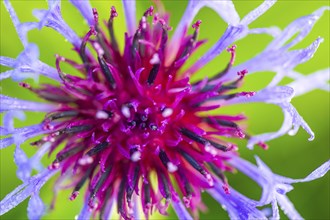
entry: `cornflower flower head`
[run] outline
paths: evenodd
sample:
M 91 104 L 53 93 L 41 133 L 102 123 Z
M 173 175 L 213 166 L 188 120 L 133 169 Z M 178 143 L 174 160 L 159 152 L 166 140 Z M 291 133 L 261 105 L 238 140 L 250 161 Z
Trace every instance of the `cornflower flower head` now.
M 177 27 L 173 30 L 169 23 L 169 17 L 160 2 L 156 1 L 156 8 L 149 6 L 141 16 L 136 16 L 135 1 L 123 1 L 127 29 L 124 48 L 121 52 L 116 38 L 114 24 L 121 17 L 114 6 L 109 5 L 110 13 L 105 24 L 107 28 L 102 28 L 97 9 L 92 7 L 88 1 L 70 1 L 80 12 L 90 27 L 84 36 L 79 37 L 62 18 L 60 1 L 48 1 L 49 9 L 33 11 L 39 22 L 20 22 L 10 2 L 5 0 L 5 4 L 25 50 L 16 59 L 0 56 L 0 64 L 12 68 L 0 74 L 0 79 L 13 78 L 22 87 L 44 99 L 43 103 L 28 101 L 2 95 L 0 111 L 5 113 L 1 130 L 1 149 L 15 144 L 14 160 L 18 167 L 17 176 L 24 182 L 0 202 L 0 215 L 4 214 L 29 197 L 28 214 L 29 219 L 40 219 L 45 212 L 46 208 L 39 195 L 40 188 L 53 176 L 58 175 L 54 188 L 55 194 L 63 188 L 71 188 L 72 192 L 67 199 L 74 200 L 79 196 L 84 196 L 84 204 L 76 219 L 87 219 L 94 217 L 110 219 L 115 209 L 122 219 L 148 218 L 155 211 L 166 216 L 169 205 L 173 208 L 179 219 L 189 219 L 198 218 L 198 212 L 205 209 L 200 195 L 206 190 L 227 212 L 231 219 L 256 219 L 279 218 L 279 206 L 290 219 L 302 219 L 286 195 L 292 188 L 291 183 L 311 181 L 325 175 L 329 169 L 330 161 L 326 162 L 304 179 L 292 179 L 275 174 L 256 156 L 257 166 L 241 158 L 237 152 L 236 139 L 246 139 L 251 150 L 255 145 L 267 149 L 266 142 L 288 133 L 294 135 L 301 126 L 310 135 L 309 140 L 314 140 L 314 133 L 290 102 L 293 97 L 315 89 L 328 90 L 329 68 L 306 76 L 294 71 L 295 66 L 311 59 L 323 39 L 318 37 L 307 49 L 290 50 L 308 34 L 316 22 L 329 7 L 322 7 L 310 15 L 297 19 L 282 31 L 277 28 L 264 28 L 250 29 L 249 25 L 271 7 L 276 1 L 266 1 L 241 19 L 231 1 L 190 1 Z M 221 106 L 250 102 L 270 103 L 279 106 L 284 114 L 284 123 L 278 131 L 254 136 L 248 134 L 240 122 L 246 120 L 244 115 L 221 115 Z M 38 47 L 28 41 L 27 34 L 31 29 L 49 27 L 66 37 L 81 60 L 78 61 L 56 54 L 53 67 L 40 61 Z M 202 7 L 210 7 L 229 24 L 222 37 L 200 59 L 187 69 L 182 68 L 188 59 L 206 41 L 197 39 L 203 25 L 201 20 L 193 20 Z M 248 34 L 269 34 L 275 38 L 260 54 L 241 64 L 235 66 L 236 47 L 234 43 Z M 230 187 L 225 173 L 237 169 L 256 182 L 263 190 L 260 200 L 252 200 Z M 236 92 L 248 74 L 261 71 L 272 71 L 277 74 L 267 87 L 259 91 Z M 194 81 L 190 79 L 205 65 L 225 50 L 230 54 L 226 68 L 213 76 Z M 13 118 L 24 119 L 24 111 L 45 112 L 44 120 L 28 127 L 14 128 Z M 42 136 L 30 144 L 39 149 L 31 159 L 19 146 L 29 139 Z M 41 84 L 35 87 L 25 82 L 26 77 L 36 79 L 40 75 L 53 79 L 55 84 Z M 39 161 L 47 154 L 55 159 L 44 169 Z M 81 74 L 75 75 L 62 71 L 61 65 L 70 65 Z M 285 86 L 278 86 L 283 77 L 291 77 L 293 82 Z M 271 204 L 272 214 L 260 209 Z M 39 170 L 38 174 L 31 176 L 32 170 Z M 194 30 L 192 35 L 187 34 L 189 29 Z M 174 31 L 172 38 L 168 37 L 170 31 Z M 209 111 L 219 109 L 214 115 Z M 54 198 L 51 208 L 55 206 Z

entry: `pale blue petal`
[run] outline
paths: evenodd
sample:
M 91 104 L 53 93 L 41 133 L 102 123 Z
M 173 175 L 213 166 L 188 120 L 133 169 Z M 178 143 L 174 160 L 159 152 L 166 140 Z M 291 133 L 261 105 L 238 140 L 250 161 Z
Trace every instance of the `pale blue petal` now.
M 194 0 L 190 0 L 182 17 L 180 21 L 176 28 L 168 48 L 167 49 L 167 62 L 172 62 L 175 57 L 178 51 L 181 41 L 185 35 L 187 30 L 195 17 L 200 10 L 204 7 L 208 7 L 212 9 L 218 13 L 229 26 L 235 26 L 239 24 L 240 18 L 238 14 L 232 1 L 214 1 Z
M 48 0 L 49 5 L 49 9 L 47 10 L 34 10 L 33 13 L 35 17 L 39 19 L 39 28 L 41 28 L 45 26 L 52 28 L 62 35 L 70 42 L 74 45 L 75 48 L 79 48 L 81 44 L 81 40 L 77 35 L 67 24 L 63 19 L 61 14 L 60 7 L 60 1 L 52 1 Z
M 22 100 L 15 98 L 9 97 L 4 95 L 0 95 L 0 112 L 8 111 L 13 110 L 35 111 L 38 112 L 48 112 L 53 110 L 57 107 L 51 104 L 41 103 L 23 100 Z
M 272 7 L 276 2 L 276 0 L 265 0 L 262 4 L 255 9 L 249 13 L 241 20 L 240 24 L 244 25 L 248 25 L 259 17 Z
M 106 205 L 103 217 L 103 219 L 109 219 L 111 218 L 112 210 L 113 210 L 114 198 L 111 197 L 107 202 L 105 205 Z
M 14 208 L 23 201 L 27 198 L 33 193 L 39 192 L 40 188 L 59 170 L 49 170 L 47 169 L 43 171 L 43 172 L 32 177 L 26 182 L 19 186 L 5 197 L 0 203 L 0 215 L 2 215 Z
M 225 32 L 219 40 L 198 60 L 185 72 L 185 75 L 191 75 L 196 72 L 203 67 L 217 56 L 224 50 L 227 48 L 236 41 L 244 37 L 248 34 L 248 28 L 245 26 L 229 26 L 226 30 Z M 236 73 L 236 79 L 237 77 L 237 71 Z
M 5 130 L 7 135 L 11 135 L 13 136 L 1 139 L 0 140 L 0 149 L 6 148 L 12 144 L 21 144 L 26 141 L 26 140 L 34 137 L 38 135 L 47 133 L 52 132 L 48 130 L 44 130 L 42 127 L 42 125 L 38 124 L 39 125 L 34 125 L 21 128 L 17 128 L 12 132 L 7 131 L 9 130 Z
M 281 176 L 279 175 L 275 175 L 277 180 L 280 182 L 285 183 L 290 183 L 307 182 L 323 177 L 330 169 L 330 160 L 327 161 L 311 173 L 306 177 L 302 179 L 294 179 L 286 177 Z
M 13 67 L 15 66 L 16 60 L 12 58 L 1 56 L 0 57 L 0 65 L 10 67 L 14 68 Z
M 17 34 L 23 45 L 25 47 L 28 45 L 27 34 L 28 31 L 36 27 L 37 26 L 33 25 L 31 27 L 31 24 L 27 25 L 22 25 L 22 24 L 19 20 L 13 7 L 9 1 L 10 0 L 4 0 L 4 3 L 6 8 L 9 13 L 11 19 L 13 23 L 16 30 Z
M 307 75 L 301 75 L 293 82 L 287 85 L 293 88 L 295 92 L 295 97 L 302 95 L 316 89 L 330 88 L 329 82 L 330 78 L 330 68 L 320 70 L 314 73 Z
M 40 171 L 44 168 L 43 167 L 40 160 L 41 160 L 44 155 L 49 151 L 51 145 L 52 144 L 48 142 L 44 144 L 43 144 L 34 155 L 30 158 L 28 158 L 24 151 L 21 149 L 19 145 L 17 145 L 14 154 L 14 160 L 18 168 L 16 173 L 19 179 L 21 179 L 23 182 L 28 180 L 29 179 L 31 175 L 32 169 L 37 169 L 35 170 Z
M 281 30 L 277 27 L 271 27 L 267 28 L 257 28 L 251 29 L 249 30 L 249 34 L 267 34 L 273 37 L 276 37 L 280 35 L 281 34 Z
M 173 209 L 178 217 L 179 219 L 192 220 L 193 220 L 193 219 L 181 201 L 180 200 L 178 201 L 172 201 L 171 206 L 172 204 Z
M 292 203 L 288 198 L 287 196 L 278 194 L 276 196 L 277 201 L 279 205 L 283 211 L 285 215 L 289 217 L 289 219 L 303 219 L 303 218 L 297 211 Z
M 20 81 L 27 78 L 33 78 L 36 80 L 38 79 L 38 75 L 40 74 L 52 79 L 59 81 L 60 79 L 59 75 L 56 69 L 44 63 L 39 60 L 39 51 L 38 47 L 34 44 L 28 44 L 24 50 L 17 58 L 18 59 L 14 59 L 7 57 L 0 57 L 0 65 L 7 66 L 15 69 L 9 72 L 5 72 L 5 75 L 0 77 L 2 79 L 8 78 L 9 73 L 13 80 Z
M 230 188 L 230 194 L 226 194 L 223 188 L 222 189 L 222 184 L 220 180 L 217 180 L 213 188 L 207 190 L 210 195 L 223 206 L 223 207 L 228 213 L 231 219 L 267 219 L 264 213 L 256 208 L 258 202 L 255 201 L 248 198 L 234 190 L 235 189 Z
M 254 102 L 259 102 L 270 103 L 278 105 L 282 109 L 284 116 L 284 120 L 282 125 L 280 129 L 276 132 L 267 133 L 259 135 L 254 136 L 250 138 L 248 144 L 248 148 L 252 149 L 254 145 L 260 142 L 265 142 L 281 136 L 287 133 L 290 135 L 295 135 L 301 126 L 310 136 L 308 140 L 314 140 L 314 133 L 308 125 L 293 106 L 293 105 L 289 103 L 291 99 L 294 95 L 293 89 L 287 86 L 278 86 L 276 87 L 269 87 L 257 92 L 254 96 L 250 97 L 241 97 L 235 98 L 227 102 L 229 104 L 245 103 Z
M 226 103 L 230 104 L 245 103 L 254 102 L 275 103 L 275 104 L 279 103 L 288 102 L 292 99 L 294 95 L 294 89 L 288 86 L 277 86 L 275 87 L 269 87 L 257 92 L 254 96 L 250 97 L 241 96 L 226 102 Z
M 11 77 L 14 72 L 14 70 L 10 70 L 0 73 L 0 81 Z
M 298 43 L 306 37 L 309 33 L 315 24 L 323 14 L 325 10 L 329 10 L 330 8 L 330 7 L 322 7 L 310 15 L 305 16 L 298 19 L 294 21 L 284 29 L 281 35 L 280 35 L 273 41 L 269 44 L 266 50 L 273 49 L 271 50 L 278 49 L 284 46 L 284 48 L 288 49 L 292 47 Z M 288 41 L 289 40 L 294 36 L 295 36 L 289 44 Z
M 76 218 L 78 220 L 86 220 L 90 219 L 91 213 L 91 212 L 90 208 L 88 204 L 88 200 L 87 199 L 84 203 L 83 207 L 80 213 Z
M 136 1 L 134 0 L 122 0 L 123 4 L 126 21 L 127 31 L 129 36 L 133 36 L 135 34 L 136 30 Z
M 323 39 L 318 37 L 311 45 L 304 49 L 289 51 L 288 52 L 286 48 L 282 48 L 265 50 L 261 53 L 255 57 L 231 69 L 225 76 L 221 78 L 221 81 L 231 81 L 237 79 L 237 72 L 243 69 L 247 69 L 250 74 L 257 72 L 271 71 L 277 73 L 276 76 L 268 86 L 276 86 L 281 80 L 285 76 L 293 69 L 298 65 L 307 61 L 311 59 L 318 48 Z M 217 81 L 212 82 L 217 84 Z
M 261 173 L 258 167 L 255 165 L 237 156 L 233 155 L 229 161 L 228 161 L 230 165 L 237 169 L 249 177 L 253 180 L 260 186 L 262 187 L 263 191 L 262 190 L 262 195 L 259 202 L 262 205 L 270 204 L 274 197 L 274 190 L 276 182 L 274 181 L 273 180 L 273 175 L 269 175 L 269 173 Z
M 41 199 L 38 192 L 32 194 L 29 201 L 27 210 L 28 218 L 31 220 L 37 220 L 41 219 L 41 218 L 44 214 L 46 210 L 46 206 L 45 205 Z
M 276 198 L 273 198 L 273 201 L 271 202 L 272 208 L 272 216 L 271 220 L 279 220 L 280 218 L 279 209 L 278 207 Z
M 88 22 L 89 26 L 94 26 L 95 24 L 95 23 L 94 19 L 91 5 L 89 0 L 80 1 L 76 0 L 70 0 L 71 4 L 73 4 L 80 12 L 87 22 Z
M 21 149 L 19 145 L 16 145 L 16 148 L 14 154 L 14 161 L 18 168 L 16 172 L 18 178 L 22 180 L 24 182 L 28 180 L 30 178 L 32 169 L 29 163 L 28 157 L 27 156 L 23 150 Z

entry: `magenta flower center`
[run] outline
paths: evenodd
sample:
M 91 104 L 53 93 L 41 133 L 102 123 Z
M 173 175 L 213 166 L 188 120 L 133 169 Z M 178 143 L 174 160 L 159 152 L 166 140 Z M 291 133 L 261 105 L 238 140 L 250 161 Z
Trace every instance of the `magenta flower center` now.
M 61 148 L 49 169 L 61 169 L 62 173 L 70 172 L 74 188 L 70 199 L 74 200 L 85 183 L 90 185 L 85 195 L 88 200 L 90 208 L 98 212 L 103 212 L 110 198 L 117 198 L 118 213 L 125 218 L 129 218 L 131 212 L 133 199 L 140 197 L 140 203 L 146 216 L 150 214 L 152 207 L 156 207 L 164 215 L 170 200 L 176 201 L 182 196 L 186 206 L 194 210 L 201 208 L 200 193 L 202 189 L 212 187 L 215 175 L 223 181 L 224 189 L 228 191 L 226 179 L 223 172 L 231 169 L 227 164 L 223 152 L 234 149 L 234 145 L 223 140 L 219 136 L 244 138 L 244 133 L 235 122 L 244 119 L 244 116 L 208 115 L 207 111 L 221 107 L 218 103 L 241 95 L 249 96 L 255 93 L 234 93 L 230 91 L 238 87 L 247 71 L 240 72 L 237 80 L 230 83 L 213 85 L 206 79 L 191 84 L 189 77 L 180 74 L 181 68 L 188 58 L 203 42 L 197 39 L 201 20 L 193 24 L 194 34 L 187 36 L 179 42 L 180 48 L 171 65 L 166 65 L 166 48 L 169 29 L 165 15 L 153 14 L 152 6 L 144 13 L 134 36 L 130 37 L 126 35 L 124 51 L 120 51 L 114 35 L 113 22 L 118 13 L 112 6 L 107 32 L 103 32 L 98 25 L 92 27 L 83 39 L 80 48 L 74 48 L 81 57 L 82 64 L 60 56 L 56 57 L 56 66 L 63 83 L 59 85 L 44 85 L 40 88 L 33 88 L 24 82 L 20 84 L 58 106 L 56 110 L 47 114 L 43 122 L 44 128 L 48 134 L 42 139 L 32 144 L 39 145 L 47 141 L 52 142 L 51 151 Z M 73 76 L 62 72 L 60 66 L 63 61 L 80 71 L 80 76 Z M 227 68 L 213 78 L 221 78 L 233 64 L 235 56 L 235 46 L 228 49 L 232 56 Z M 93 11 L 96 24 L 98 24 L 98 15 L 95 9 Z M 153 16 L 153 20 L 149 24 L 148 19 Z

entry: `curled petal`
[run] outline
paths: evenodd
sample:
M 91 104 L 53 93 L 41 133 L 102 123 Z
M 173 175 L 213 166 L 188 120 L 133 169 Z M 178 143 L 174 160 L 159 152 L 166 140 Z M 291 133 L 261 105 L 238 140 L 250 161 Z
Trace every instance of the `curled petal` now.
M 329 160 L 323 164 L 311 173 L 306 177 L 302 179 L 294 179 L 281 176 L 277 175 L 276 176 L 276 177 L 280 183 L 281 182 L 290 183 L 307 182 L 323 177 L 330 169 L 330 160 Z
M 259 102 L 270 103 L 278 105 L 282 110 L 284 114 L 284 121 L 281 128 L 277 132 L 267 133 L 259 135 L 254 136 L 249 140 L 248 144 L 248 148 L 252 149 L 255 144 L 262 142 L 268 141 L 281 136 L 287 133 L 291 135 L 295 135 L 301 126 L 310 136 L 309 141 L 314 140 L 314 133 L 308 125 L 293 106 L 289 102 L 294 95 L 294 90 L 287 86 L 278 86 L 276 87 L 270 87 L 262 90 L 258 92 L 253 96 L 248 98 L 246 97 L 241 97 L 235 98 L 228 102 L 232 104 L 234 103 L 238 103 Z
M 58 171 L 54 170 L 51 171 L 47 169 L 42 172 L 32 177 L 26 182 L 19 186 L 5 197 L 0 203 L 0 215 L 2 215 L 9 211 L 15 207 L 23 201 L 33 193 L 38 193 L 41 188 L 41 187 Z
M 88 22 L 89 26 L 93 26 L 95 25 L 94 16 L 93 18 L 92 8 L 90 4 L 89 0 L 80 1 L 74 0 L 70 0 L 70 3 L 76 7 L 80 12 L 87 22 Z
M 14 160 L 18 168 L 16 173 L 17 173 L 18 178 L 22 180 L 23 182 L 28 180 L 29 176 L 30 178 L 31 172 L 32 170 L 30 164 L 29 166 L 28 158 L 24 151 L 21 149 L 19 145 L 17 145 L 15 151 L 14 156 Z
M 3 122 L 4 126 L 7 130 L 8 132 L 12 132 L 14 129 L 14 118 L 16 118 L 22 121 L 25 120 L 25 116 L 24 112 L 15 110 L 11 111 L 9 111 L 5 114 Z

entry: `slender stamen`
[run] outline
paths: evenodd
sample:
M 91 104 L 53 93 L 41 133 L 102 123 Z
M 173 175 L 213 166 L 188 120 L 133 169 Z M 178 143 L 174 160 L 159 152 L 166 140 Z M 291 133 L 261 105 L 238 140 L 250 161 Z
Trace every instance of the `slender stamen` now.
M 128 185 L 126 191 L 126 199 L 128 204 L 130 204 L 132 195 L 134 191 L 134 189 L 136 185 L 138 182 L 139 173 L 140 167 L 138 166 L 136 166 L 134 171 L 134 175 L 133 177 L 131 186 Z
M 191 139 L 199 143 L 208 146 L 206 145 L 211 145 L 216 148 L 223 151 L 228 151 L 228 148 L 225 146 L 215 142 L 202 137 L 191 131 L 185 128 L 181 128 L 180 131 L 182 134 Z
M 88 130 L 89 130 L 93 127 L 90 125 L 81 125 L 77 126 L 73 126 L 69 128 L 66 128 L 58 132 L 61 134 L 64 133 L 68 134 L 80 132 Z
M 235 60 L 236 54 L 236 45 L 232 45 L 231 47 L 227 48 L 227 51 L 231 54 L 231 58 L 229 62 L 225 68 L 225 69 L 220 72 L 211 78 L 210 78 L 209 82 L 210 81 L 220 78 L 229 72 L 229 71 L 233 65 Z
M 81 58 L 83 63 L 85 64 L 85 69 L 86 67 L 87 72 L 89 72 L 90 65 L 88 61 L 88 59 L 86 53 L 86 46 L 88 41 L 91 36 L 92 35 L 96 36 L 97 34 L 95 29 L 94 26 L 91 26 L 89 31 L 85 36 L 82 41 L 81 45 L 80 46 L 79 54 Z
M 86 153 L 86 155 L 91 156 L 92 156 L 102 151 L 107 147 L 109 143 L 107 142 L 103 142 L 95 146 L 90 150 Z
M 107 80 L 110 84 L 111 88 L 114 89 L 116 88 L 116 83 L 112 73 L 111 73 L 110 69 L 107 64 L 103 57 L 102 56 L 98 56 L 98 60 L 102 71 Z
M 79 152 L 84 149 L 84 146 L 78 146 L 80 147 L 75 147 L 71 149 L 70 149 L 67 151 L 62 153 L 61 151 L 56 157 L 56 161 L 59 162 L 60 162 L 69 157 Z
M 191 38 L 187 43 L 185 48 L 180 57 L 178 58 L 180 59 L 184 57 L 188 54 L 190 54 L 196 43 L 198 37 L 200 24 L 201 24 L 201 20 L 197 20 L 192 26 L 195 30 L 192 37 Z
M 149 74 L 147 81 L 147 83 L 149 86 L 153 84 L 156 78 L 160 68 L 160 64 L 157 64 L 153 65 L 153 66 Z
M 124 209 L 124 195 L 126 182 L 126 178 L 123 178 L 120 184 L 118 194 L 117 201 L 117 205 L 118 211 L 121 215 L 126 217 L 126 213 Z
M 92 204 L 91 204 L 93 201 L 96 195 L 100 188 L 103 184 L 109 175 L 112 169 L 112 166 L 109 166 L 101 176 L 96 185 L 92 190 L 91 192 L 89 202 L 90 200 L 90 206 L 92 206 Z
M 91 174 L 95 167 L 94 166 L 90 166 L 86 172 L 85 172 L 83 176 L 77 184 L 74 189 L 71 195 L 70 200 L 72 201 L 79 195 L 79 191 L 82 187 Z
M 164 173 L 160 172 L 158 174 L 160 178 L 161 183 L 162 181 L 163 188 L 165 195 L 164 194 L 165 199 L 167 199 L 171 198 L 171 194 L 168 182 L 166 178 Z
M 64 118 L 77 116 L 80 113 L 77 111 L 72 110 L 70 111 L 66 111 L 58 113 L 54 113 L 46 117 L 45 120 L 46 121 L 50 122 L 51 121 L 58 119 Z
M 206 175 L 206 172 L 202 166 L 192 157 L 184 151 L 182 150 L 180 150 L 180 152 L 184 159 L 195 169 L 203 175 Z
M 109 19 L 108 22 L 108 28 L 111 42 L 112 46 L 112 48 L 115 50 L 113 51 L 118 51 L 118 44 L 115 37 L 114 30 L 113 26 L 114 18 L 118 16 L 118 14 L 114 6 L 112 6 L 111 9 L 110 14 L 111 14 Z

